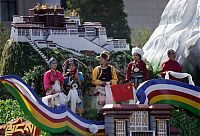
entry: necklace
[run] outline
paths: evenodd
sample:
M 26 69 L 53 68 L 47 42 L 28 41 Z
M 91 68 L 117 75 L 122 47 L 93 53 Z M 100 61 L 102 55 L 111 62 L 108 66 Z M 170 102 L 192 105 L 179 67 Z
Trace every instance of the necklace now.
M 138 61 L 134 61 L 133 65 L 132 66 L 132 70 L 135 72 L 139 72 L 139 65 Z

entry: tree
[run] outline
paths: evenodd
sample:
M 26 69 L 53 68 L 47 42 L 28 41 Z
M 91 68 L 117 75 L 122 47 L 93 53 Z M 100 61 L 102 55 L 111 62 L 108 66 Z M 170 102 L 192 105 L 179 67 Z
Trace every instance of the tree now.
M 89 21 L 97 22 L 101 22 L 104 27 L 106 27 L 108 37 L 119 38 L 127 39 L 127 40 L 130 44 L 130 29 L 127 23 L 126 16 L 127 18 L 127 14 L 124 11 L 124 7 L 123 0 L 78 0 L 67 0 L 67 5 L 69 10 L 76 9 L 80 16 L 82 22 Z
M 4 25 L 1 23 L 0 24 L 0 56 L 1 56 L 3 48 L 4 48 L 4 45 L 9 38 L 10 34 L 10 32 L 8 28 Z
M 135 47 L 136 46 L 142 48 L 144 45 L 148 40 L 151 35 L 152 32 L 151 31 L 149 28 L 135 28 L 131 29 L 131 45 Z
M 0 46 L 4 45 L 7 40 L 9 39 L 10 33 L 9 29 L 4 25 L 1 23 L 0 24 Z
M 17 43 L 11 39 L 7 41 L 2 52 L 2 54 L 0 60 L 1 67 L 0 68 L 0 75 L 15 74 L 21 76 L 23 76 L 24 72 L 28 71 L 30 69 L 34 69 L 32 68 L 36 65 L 46 65 L 45 61 L 42 58 L 29 44 L 21 43 L 22 44 Z

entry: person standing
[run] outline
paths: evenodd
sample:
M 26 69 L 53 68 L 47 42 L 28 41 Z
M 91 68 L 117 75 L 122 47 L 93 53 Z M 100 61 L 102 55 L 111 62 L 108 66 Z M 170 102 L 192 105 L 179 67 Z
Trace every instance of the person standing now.
M 165 62 L 162 64 L 162 65 L 161 75 L 164 79 L 165 77 L 166 72 L 170 71 L 177 72 L 181 73 L 182 72 L 180 64 L 175 60 L 176 55 L 174 50 L 170 49 L 171 50 L 168 50 L 167 54 L 169 59 Z M 178 81 L 181 79 L 178 79 L 170 75 L 169 78 L 170 79 L 174 80 L 178 80 Z
M 78 69 L 78 60 L 73 58 L 69 58 L 71 59 L 68 59 L 64 62 L 63 67 L 64 82 L 64 86 L 63 86 L 65 91 L 66 91 L 67 94 L 65 95 L 71 95 L 68 93 L 71 93 L 70 90 L 71 89 L 75 86 L 78 88 L 76 88 L 77 92 L 76 90 L 77 93 L 76 97 L 80 99 L 77 99 L 81 101 L 78 101 L 77 105 L 78 106 L 73 108 L 75 112 L 76 111 L 80 114 L 82 114 L 84 110 L 83 107 L 82 90 L 82 86 L 84 79 L 82 72 L 79 72 Z M 67 66 L 69 66 L 69 69 L 67 69 Z M 72 105 L 72 100 L 71 103 Z M 73 91 L 75 91 L 74 89 Z
M 100 106 L 104 106 L 105 104 L 109 104 L 113 102 L 112 93 L 110 87 L 110 85 L 115 84 L 117 84 L 118 79 L 115 68 L 108 63 L 110 55 L 109 52 L 105 51 L 104 51 L 96 58 L 100 61 L 99 62 L 100 65 L 94 68 L 92 72 L 92 83 L 96 86 L 97 100 L 97 101 Z
M 132 49 L 133 60 L 128 64 L 128 66 L 126 74 L 125 80 L 127 83 L 130 82 L 134 85 L 135 88 L 137 88 L 139 84 L 147 80 L 148 78 L 148 71 L 145 63 L 142 59 L 142 57 L 144 54 L 143 50 L 140 48 L 136 47 Z
M 49 69 L 46 73 L 45 71 L 44 78 L 44 86 L 45 92 L 47 97 L 43 97 L 43 101 L 49 106 L 54 108 L 54 107 L 59 105 L 61 101 L 62 100 L 60 100 L 58 95 L 53 95 L 58 93 L 61 92 L 62 92 L 62 87 L 64 82 L 64 78 L 61 72 L 57 70 L 57 60 L 55 58 L 51 58 L 49 61 L 49 65 L 50 71 Z

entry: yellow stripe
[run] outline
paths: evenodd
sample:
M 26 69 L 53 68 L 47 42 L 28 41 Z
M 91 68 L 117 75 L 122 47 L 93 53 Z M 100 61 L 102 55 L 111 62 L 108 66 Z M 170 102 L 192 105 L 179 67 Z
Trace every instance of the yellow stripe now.
M 7 83 L 8 84 L 17 90 L 24 102 L 27 107 L 32 114 L 37 121 L 38 119 L 38 122 L 42 123 L 42 124 L 52 128 L 60 128 L 66 126 L 68 126 L 75 131 L 83 135 L 90 135 L 90 133 L 82 130 L 77 127 L 70 122 L 68 121 L 61 122 L 59 123 L 55 123 L 50 121 L 39 113 L 26 99 L 21 93 L 21 92 L 18 91 L 18 89 L 9 82 L 8 83 L 5 79 L 3 82 L 3 83 Z M 105 135 L 105 133 L 99 133 L 96 135 Z
M 89 135 L 90 133 L 82 130 L 75 126 L 70 122 L 68 120 L 68 126 L 74 130 L 75 131 L 83 135 Z
M 30 107 L 30 109 L 29 109 L 33 115 L 35 119 L 39 121 L 41 123 L 49 127 L 54 128 L 62 128 L 60 127 L 68 126 L 77 132 L 83 134 L 81 133 L 85 133 L 85 131 L 83 131 L 69 122 L 70 121 L 59 122 L 61 123 L 56 123 L 52 122 L 43 116 L 32 106 L 31 105 L 24 97 L 24 96 L 20 94 L 22 98 L 27 106 L 28 107 Z M 89 134 L 88 132 L 87 134 Z
M 60 122 L 58 123 L 52 122 L 44 117 L 45 116 L 41 116 L 43 115 L 37 111 L 26 99 L 22 94 L 20 94 L 21 98 L 22 98 L 26 105 L 29 109 L 30 113 L 31 112 L 35 119 L 36 119 L 43 124 L 52 128 L 60 128 L 66 126 L 67 121 Z
M 152 104 L 158 101 L 165 100 L 174 100 L 179 101 L 183 103 L 187 104 L 193 107 L 195 107 L 195 108 L 200 110 L 200 104 L 194 101 L 184 97 L 175 95 L 168 95 L 164 94 L 166 95 L 158 95 L 154 97 L 150 100 L 151 105 Z
M 11 84 L 12 83 L 6 81 L 5 79 L 3 82 L 8 84 L 17 90 L 24 102 L 27 107 L 32 114 L 36 120 L 37 120 L 41 123 L 52 128 L 60 128 L 66 126 L 70 123 L 72 125 L 70 125 L 72 129 L 80 133 L 82 131 L 82 133 L 85 132 L 79 129 L 79 128 L 73 125 L 68 121 L 61 122 L 57 123 L 52 122 L 44 117 L 45 116 L 40 115 L 42 114 L 38 112 L 26 99 L 21 93 L 21 92 L 18 91 L 18 88 L 17 88 Z

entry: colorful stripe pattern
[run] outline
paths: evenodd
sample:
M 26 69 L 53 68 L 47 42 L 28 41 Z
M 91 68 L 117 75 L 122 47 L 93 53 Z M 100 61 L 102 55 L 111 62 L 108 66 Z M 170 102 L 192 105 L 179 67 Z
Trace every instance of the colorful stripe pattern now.
M 2 82 L 6 89 L 10 91 L 15 98 L 16 98 L 25 114 L 27 115 L 29 121 L 30 121 L 35 125 L 41 129 L 51 133 L 60 133 L 66 131 L 66 130 L 76 135 L 91 135 L 89 128 L 90 125 L 95 125 L 98 127 L 98 131 L 96 135 L 105 135 L 104 130 L 104 122 L 101 121 L 97 122 L 93 122 L 89 120 L 87 120 L 78 115 L 74 113 L 68 108 L 65 106 L 61 106 L 56 109 L 49 108 L 49 107 L 45 105 L 37 95 L 34 90 L 29 87 L 23 80 L 16 76 L 12 75 L 8 76 L 4 76 L 0 77 L 0 81 Z
M 139 86 L 136 94 L 141 105 L 142 104 L 156 104 L 154 103 L 161 104 L 169 104 L 176 105 L 182 108 L 190 111 L 199 116 L 200 116 L 200 87 L 195 86 L 180 82 L 172 80 L 160 79 L 153 79 L 155 80 L 150 80 L 143 83 Z

